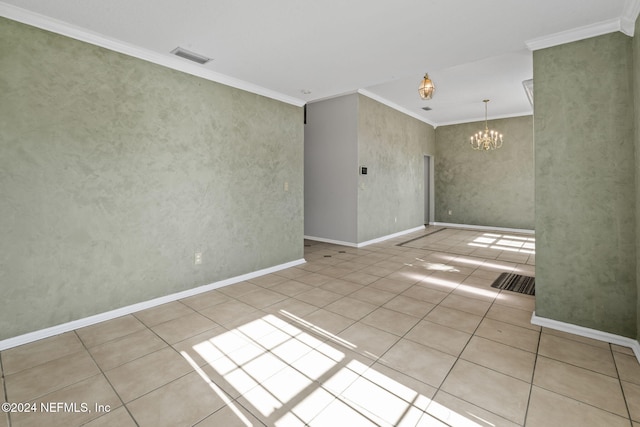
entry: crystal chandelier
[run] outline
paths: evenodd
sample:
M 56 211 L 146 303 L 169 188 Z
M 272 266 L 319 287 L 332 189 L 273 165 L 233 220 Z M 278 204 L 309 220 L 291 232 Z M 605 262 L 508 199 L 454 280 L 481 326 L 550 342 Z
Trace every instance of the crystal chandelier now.
M 470 138 L 470 143 L 473 149 L 478 150 L 492 150 L 497 149 L 502 147 L 503 141 L 503 135 L 498 132 L 493 130 L 489 130 L 487 122 L 487 105 L 490 100 L 486 99 L 482 101 L 485 103 L 485 130 L 477 133 Z
M 421 82 L 419 88 L 419 94 L 422 99 L 427 100 L 431 99 L 435 90 L 435 87 L 431 79 L 430 80 L 427 72 Z

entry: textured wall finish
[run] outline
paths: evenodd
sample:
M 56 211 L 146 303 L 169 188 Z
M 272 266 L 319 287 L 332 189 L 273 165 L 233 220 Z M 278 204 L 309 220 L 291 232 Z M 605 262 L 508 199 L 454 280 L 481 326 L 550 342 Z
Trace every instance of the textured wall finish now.
M 637 296 L 637 307 L 636 311 L 637 323 L 637 338 L 640 342 L 640 245 L 640 172 L 640 143 L 640 17 L 636 20 L 635 27 L 635 36 L 632 43 L 633 55 L 633 67 L 634 109 L 635 115 L 634 119 L 636 164 L 636 256 L 636 274 Z
M 630 337 L 636 337 L 637 286 L 636 282 L 635 191 L 631 39 L 619 32 L 534 52 L 536 203 L 536 312 L 539 316 Z
M 435 135 L 433 127 L 365 96 L 358 95 L 358 147 L 359 165 L 368 167 L 368 174 L 358 176 L 358 242 L 362 242 L 419 226 L 424 224 L 424 155 L 433 155 Z
M 527 229 L 534 229 L 534 172 L 533 149 L 533 116 L 524 116 L 512 118 L 489 121 L 489 129 L 496 129 L 504 134 L 505 140 L 503 147 L 494 151 L 477 151 L 472 149 L 469 143 L 470 136 L 483 129 L 485 121 L 437 127 L 436 132 L 435 190 L 436 196 L 435 220 L 439 222 Z
M 304 201 L 305 205 L 304 234 L 308 236 L 346 242 L 356 243 L 357 235 L 357 176 L 358 172 L 357 135 L 357 117 L 358 99 L 356 94 L 307 104 L 307 121 L 305 128 L 304 156 L 305 160 L 304 173 Z
M 0 251 L 0 340 L 10 337 L 301 258 L 303 254 L 303 134 L 302 109 L 231 88 L 0 18 Z M 203 265 L 194 265 L 194 252 L 203 252 Z M 282 189 L 287 181 L 289 192 Z

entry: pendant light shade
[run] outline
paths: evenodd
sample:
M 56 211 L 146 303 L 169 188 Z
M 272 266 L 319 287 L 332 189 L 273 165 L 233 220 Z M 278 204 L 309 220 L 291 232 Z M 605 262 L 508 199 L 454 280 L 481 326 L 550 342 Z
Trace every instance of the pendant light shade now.
M 420 84 L 419 89 L 419 94 L 422 99 L 427 100 L 431 99 L 435 90 L 435 87 L 432 81 L 429 77 L 427 72 L 424 77 Z

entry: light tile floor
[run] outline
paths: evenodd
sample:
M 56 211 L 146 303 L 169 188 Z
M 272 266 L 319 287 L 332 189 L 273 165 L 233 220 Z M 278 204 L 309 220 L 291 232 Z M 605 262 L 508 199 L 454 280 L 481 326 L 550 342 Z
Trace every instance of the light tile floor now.
M 491 288 L 490 284 L 502 271 L 534 275 L 535 256 L 532 237 L 449 229 L 418 239 L 434 228 L 360 249 L 305 241 L 306 264 L 1 352 L 0 356 L 2 401 L 12 403 L 19 412 L 0 414 L 0 426 L 248 426 L 252 425 L 295 426 L 566 426 L 640 426 L 640 366 L 630 349 L 534 326 L 530 322 L 535 298 Z

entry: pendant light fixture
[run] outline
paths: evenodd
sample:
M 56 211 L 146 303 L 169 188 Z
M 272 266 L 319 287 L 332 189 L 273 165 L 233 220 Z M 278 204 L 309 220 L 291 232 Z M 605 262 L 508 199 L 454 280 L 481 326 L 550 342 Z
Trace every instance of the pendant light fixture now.
M 487 105 L 490 100 L 486 99 L 482 101 L 485 103 L 485 130 L 477 133 L 470 138 L 470 143 L 473 149 L 478 150 L 494 150 L 502 147 L 503 141 L 503 135 L 498 132 L 493 130 L 489 130 L 488 126 L 487 117 Z
M 431 79 L 429 77 L 427 72 L 420 84 L 418 92 L 421 98 L 425 100 L 431 99 L 435 90 L 435 87 Z

